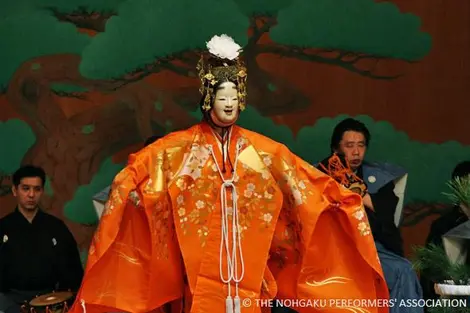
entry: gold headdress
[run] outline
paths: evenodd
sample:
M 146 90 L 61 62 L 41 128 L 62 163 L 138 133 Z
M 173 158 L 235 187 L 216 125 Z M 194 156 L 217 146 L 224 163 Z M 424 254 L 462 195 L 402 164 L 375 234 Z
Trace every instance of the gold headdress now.
M 237 84 L 238 94 L 238 101 L 240 109 L 244 110 L 246 106 L 246 89 L 247 73 L 246 68 L 243 63 L 239 58 L 241 47 L 230 37 L 226 35 L 214 36 L 207 44 L 210 55 L 206 61 L 203 54 L 198 62 L 197 69 L 199 73 L 199 77 L 201 82 L 200 93 L 205 96 L 202 108 L 206 112 L 210 110 L 215 94 L 214 88 L 217 84 L 225 81 L 229 81 Z

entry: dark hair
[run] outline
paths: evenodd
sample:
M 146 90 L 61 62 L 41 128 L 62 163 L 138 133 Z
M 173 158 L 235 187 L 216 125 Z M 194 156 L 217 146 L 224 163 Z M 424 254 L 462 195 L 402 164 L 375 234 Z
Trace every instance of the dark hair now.
M 40 178 L 42 182 L 42 186 L 44 187 L 46 179 L 46 175 L 44 170 L 40 167 L 39 167 L 32 165 L 25 165 L 21 167 L 13 174 L 12 179 L 13 183 L 16 187 L 20 184 L 22 179 L 27 178 L 33 178 L 38 177 Z
M 452 174 L 452 178 L 454 179 L 458 177 L 460 178 L 470 175 L 470 161 L 462 161 L 464 162 L 460 162 L 454 169 Z
M 333 152 L 339 148 L 339 144 L 342 139 L 345 132 L 349 131 L 353 131 L 358 132 L 363 134 L 365 138 L 365 143 L 367 147 L 369 144 L 371 135 L 365 124 L 359 121 L 352 118 L 347 118 L 337 124 L 333 131 L 331 138 L 330 145 L 331 152 Z
M 155 135 L 153 136 L 152 136 L 146 139 L 145 144 L 144 142 L 144 147 L 145 147 L 151 144 L 161 138 L 163 137 L 161 136 Z

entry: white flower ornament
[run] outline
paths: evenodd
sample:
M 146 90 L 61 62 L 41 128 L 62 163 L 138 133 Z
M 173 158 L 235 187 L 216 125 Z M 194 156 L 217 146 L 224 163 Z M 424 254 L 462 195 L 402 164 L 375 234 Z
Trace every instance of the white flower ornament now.
M 222 59 L 235 60 L 239 55 L 241 51 L 241 48 L 232 38 L 225 34 L 218 36 L 213 36 L 211 40 L 207 43 L 207 47 L 210 53 L 217 57 Z
M 8 241 L 8 237 L 9 236 L 5 235 L 3 237 L 3 243 L 6 243 Z

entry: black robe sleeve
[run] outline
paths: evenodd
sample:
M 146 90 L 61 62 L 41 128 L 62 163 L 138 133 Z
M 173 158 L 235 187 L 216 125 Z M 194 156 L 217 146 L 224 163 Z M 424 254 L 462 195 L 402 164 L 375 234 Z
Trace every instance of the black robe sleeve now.
M 393 181 L 384 186 L 376 193 L 370 195 L 375 212 L 372 212 L 369 208 L 368 213 L 374 238 L 374 239 L 382 244 L 385 248 L 398 255 L 403 257 L 404 255 L 403 242 L 400 231 L 396 226 L 394 220 L 395 212 L 399 199 L 394 192 L 395 185 L 394 185 Z
M 70 290 L 75 291 L 79 289 L 84 274 L 84 270 L 81 261 L 78 246 L 73 236 L 65 224 L 61 222 L 61 225 L 59 233 L 60 242 L 58 241 L 59 250 L 58 261 L 58 278 L 59 290 Z

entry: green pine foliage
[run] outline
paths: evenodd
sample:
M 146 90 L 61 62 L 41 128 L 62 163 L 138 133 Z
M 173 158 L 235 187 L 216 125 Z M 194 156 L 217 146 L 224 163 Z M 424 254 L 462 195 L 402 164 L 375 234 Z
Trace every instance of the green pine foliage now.
M 468 207 L 470 207 L 470 175 L 465 177 L 457 177 L 449 181 L 447 184 L 451 191 L 450 193 L 444 193 L 455 205 L 464 204 Z
M 445 280 L 452 280 L 457 285 L 467 285 L 470 280 L 470 266 L 463 264 L 454 264 L 449 260 L 443 247 L 433 244 L 427 245 L 429 246 L 415 248 L 415 259 L 413 263 L 413 266 L 415 270 L 428 277 L 433 281 L 438 282 L 442 282 Z
M 424 247 L 415 247 L 415 258 L 413 262 L 413 268 L 422 274 L 428 277 L 433 281 L 437 283 L 441 283 L 447 280 L 453 281 L 455 285 L 468 285 L 470 281 L 470 266 L 463 264 L 456 264 L 450 261 L 443 247 L 433 244 L 431 244 Z M 464 307 L 458 307 L 446 306 L 442 307 L 437 306 L 433 307 L 429 307 L 427 311 L 429 313 L 470 313 L 470 308 Z M 465 297 L 451 297 L 452 299 L 460 298 L 464 299 Z

